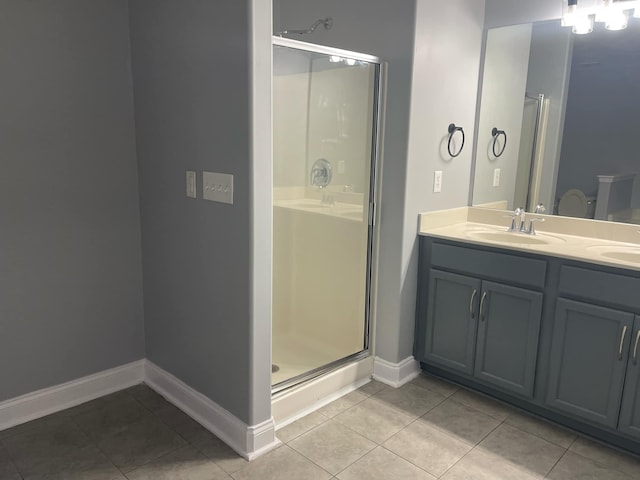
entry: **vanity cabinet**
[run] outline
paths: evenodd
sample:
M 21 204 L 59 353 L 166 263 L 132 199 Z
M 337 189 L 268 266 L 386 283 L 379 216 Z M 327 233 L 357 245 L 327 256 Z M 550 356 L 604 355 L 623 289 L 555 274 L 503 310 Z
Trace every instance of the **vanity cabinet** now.
M 534 381 L 542 306 L 542 293 L 501 284 L 483 281 L 478 318 L 479 325 L 477 337 L 474 376 L 482 381 L 527 397 L 533 396 Z
M 520 263 L 524 262 L 534 267 L 534 273 L 544 272 L 544 262 L 488 252 L 470 250 L 453 246 L 437 244 L 433 246 L 434 254 L 429 271 L 428 290 L 424 316 L 424 342 L 421 354 L 422 360 L 471 376 L 486 383 L 529 398 L 533 392 L 538 339 L 542 307 L 542 292 L 491 281 L 497 279 L 531 283 L 530 279 L 521 277 L 518 270 L 510 270 L 509 265 L 513 262 Z M 543 273 L 534 282 L 544 277 Z M 461 271 L 470 274 L 453 273 Z
M 626 434 L 640 438 L 640 417 L 639 370 L 638 366 L 640 345 L 636 346 L 640 326 L 637 314 L 640 309 L 640 278 L 573 266 L 563 265 L 560 270 L 558 286 L 559 297 L 555 309 L 546 402 L 549 406 L 594 423 L 617 429 Z
M 631 343 L 629 355 L 627 362 L 627 368 L 618 429 L 625 434 L 636 438 L 640 440 L 640 316 L 635 316 L 633 332 L 630 339 Z
M 555 421 L 640 454 L 640 272 L 626 270 L 505 249 L 473 245 L 422 236 L 420 244 L 420 269 L 414 353 L 424 369 L 507 401 Z
M 473 375 L 477 326 L 476 318 L 478 293 L 481 287 L 481 281 L 475 278 L 432 269 L 429 274 L 428 311 L 426 319 L 426 338 L 423 354 L 423 359 L 465 374 Z
M 577 417 L 614 428 L 617 424 L 625 379 L 631 331 L 634 321 L 634 314 L 561 298 L 557 302 L 554 321 L 546 402 L 553 407 Z

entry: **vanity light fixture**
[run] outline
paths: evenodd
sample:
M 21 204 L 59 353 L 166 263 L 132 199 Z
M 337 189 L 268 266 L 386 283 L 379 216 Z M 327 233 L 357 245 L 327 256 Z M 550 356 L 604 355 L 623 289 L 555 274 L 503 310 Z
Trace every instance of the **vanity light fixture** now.
M 574 27 L 578 13 L 578 0 L 563 0 L 562 5 L 563 6 L 561 24 L 563 26 L 569 26 Z
M 608 16 L 605 22 L 605 28 L 608 30 L 614 31 L 626 29 L 628 25 L 628 15 L 624 11 L 616 9 Z
M 604 22 L 606 30 L 621 30 L 627 28 L 628 22 L 628 18 L 631 12 L 631 9 L 634 9 L 634 15 L 640 15 L 639 8 L 639 2 L 635 0 L 599 0 L 596 12 L 596 22 Z
M 587 15 L 579 15 L 576 19 L 571 31 L 575 34 L 588 34 L 592 32 L 594 27 L 594 21 L 592 17 Z
M 640 18 L 640 0 L 598 0 L 595 8 L 586 8 L 578 7 L 578 0 L 562 0 L 562 11 L 561 26 L 571 26 L 574 34 L 587 34 L 592 32 L 594 27 L 594 21 L 604 23 L 607 30 L 621 30 L 627 28 L 629 16 Z
M 563 0 L 563 13 L 561 21 L 561 26 L 571 26 L 574 34 L 585 34 L 593 32 L 593 18 L 585 11 L 578 7 L 578 0 Z

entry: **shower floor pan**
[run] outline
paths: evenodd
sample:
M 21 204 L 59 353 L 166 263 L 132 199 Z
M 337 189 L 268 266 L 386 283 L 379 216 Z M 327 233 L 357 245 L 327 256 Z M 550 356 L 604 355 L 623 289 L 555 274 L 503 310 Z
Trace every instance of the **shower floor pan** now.
M 302 334 L 295 333 L 273 334 L 272 364 L 276 366 L 272 374 L 272 386 L 333 362 L 357 352 L 359 348 L 355 347 L 348 352 L 316 341 Z

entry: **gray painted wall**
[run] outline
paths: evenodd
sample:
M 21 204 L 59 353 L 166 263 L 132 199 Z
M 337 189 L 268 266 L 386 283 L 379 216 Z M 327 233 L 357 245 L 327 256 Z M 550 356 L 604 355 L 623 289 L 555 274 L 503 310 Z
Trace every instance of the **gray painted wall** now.
M 307 27 L 317 19 L 332 16 L 335 24 L 331 30 L 318 29 L 314 34 L 294 37 L 306 41 L 376 55 L 388 63 L 386 115 L 386 127 L 384 142 L 380 212 L 381 218 L 380 228 L 376 335 L 377 341 L 377 354 L 390 361 L 395 361 L 400 332 L 398 322 L 400 307 L 403 229 L 407 166 L 407 157 L 415 17 L 415 0 L 330 0 L 319 2 L 312 0 L 274 0 L 274 9 L 280 22 L 274 30 Z
M 244 421 L 250 424 L 251 338 L 250 307 L 250 155 L 249 12 L 247 2 L 186 0 L 130 0 L 130 14 L 141 207 L 147 357 Z M 202 199 L 202 170 L 234 174 L 234 205 L 209 202 Z M 185 170 L 198 171 L 198 200 L 185 197 Z
M 560 18 L 562 11 L 562 4 L 560 0 L 537 0 L 533 1 L 527 0 L 486 0 L 485 13 L 485 28 L 488 28 Z M 595 2 L 595 0 L 584 0 L 580 2 L 581 6 L 586 4 Z
M 468 202 L 474 140 L 474 132 L 484 14 L 484 0 L 450 0 L 444 3 L 436 0 L 419 0 L 416 18 L 416 42 L 414 62 L 410 136 L 401 261 L 401 308 L 393 327 L 398 336 L 396 343 L 385 344 L 385 359 L 398 363 L 412 354 L 418 269 L 418 216 L 420 212 L 466 206 Z M 465 150 L 452 160 L 446 153 L 447 126 L 453 122 L 464 127 L 466 134 Z M 433 177 L 436 170 L 443 171 L 442 193 L 433 193 Z
M 0 401 L 144 358 L 144 345 L 138 198 L 127 8 L 126 0 L 33 0 L 5 0 L 0 3 L 0 62 L 2 74 L 0 97 L 0 216 L 2 223 L 0 238 Z

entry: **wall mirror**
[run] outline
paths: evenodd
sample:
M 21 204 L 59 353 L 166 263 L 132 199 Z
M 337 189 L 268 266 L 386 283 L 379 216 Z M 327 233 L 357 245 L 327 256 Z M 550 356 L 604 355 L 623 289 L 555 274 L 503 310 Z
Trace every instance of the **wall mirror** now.
M 546 213 L 640 224 L 640 149 L 637 144 L 640 133 L 640 18 L 631 17 L 626 30 L 610 31 L 597 22 L 593 32 L 587 35 L 577 35 L 557 21 L 540 22 L 489 29 L 487 33 L 478 109 L 476 157 L 472 199 L 472 205 L 508 209 L 523 207 L 532 212 L 538 204 L 545 204 Z

